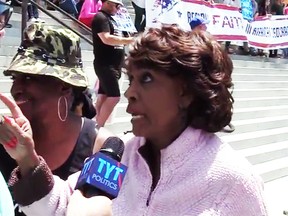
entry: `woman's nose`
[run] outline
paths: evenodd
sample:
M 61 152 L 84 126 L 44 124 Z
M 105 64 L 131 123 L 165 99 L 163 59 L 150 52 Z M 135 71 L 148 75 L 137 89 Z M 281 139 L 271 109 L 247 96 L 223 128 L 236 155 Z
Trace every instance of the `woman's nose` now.
M 136 101 L 138 97 L 137 96 L 136 90 L 134 86 L 132 84 L 132 82 L 125 92 L 124 95 L 128 100 L 128 102 Z

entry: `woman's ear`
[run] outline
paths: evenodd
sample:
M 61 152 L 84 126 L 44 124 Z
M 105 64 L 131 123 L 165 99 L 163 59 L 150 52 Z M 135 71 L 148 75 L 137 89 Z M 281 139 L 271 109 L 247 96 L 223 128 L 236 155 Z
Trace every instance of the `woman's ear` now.
M 189 94 L 183 95 L 182 98 L 182 104 L 184 108 L 188 108 L 193 101 L 194 98 L 192 94 L 191 93 Z
M 73 90 L 72 90 L 71 86 L 67 85 L 68 84 L 63 84 L 61 87 L 61 94 L 62 96 L 66 96 L 67 97 L 72 95 L 73 94 Z
M 65 97 L 68 103 L 69 110 L 71 110 L 72 104 L 73 104 L 74 96 L 72 87 L 68 85 L 64 84 L 62 84 L 60 88 L 60 97 Z
M 193 97 L 194 99 L 192 92 L 189 90 L 188 85 L 188 84 L 183 82 L 181 86 L 180 94 L 181 106 L 184 108 L 188 108 L 191 103 L 193 102 Z

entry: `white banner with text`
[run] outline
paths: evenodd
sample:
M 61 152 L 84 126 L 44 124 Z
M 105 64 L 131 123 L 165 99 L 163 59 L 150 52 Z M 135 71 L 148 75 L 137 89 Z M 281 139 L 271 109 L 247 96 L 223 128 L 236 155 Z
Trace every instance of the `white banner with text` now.
M 190 27 L 189 23 L 193 17 L 200 16 L 208 20 L 207 29 L 218 41 L 247 41 L 252 46 L 258 48 L 267 49 L 288 48 L 288 16 L 277 16 L 257 17 L 255 21 L 251 22 L 244 20 L 239 8 L 221 4 L 211 4 L 205 1 L 197 0 L 146 0 L 146 23 L 147 27 L 159 27 L 163 23 L 169 24 L 176 23 L 184 29 L 190 30 Z

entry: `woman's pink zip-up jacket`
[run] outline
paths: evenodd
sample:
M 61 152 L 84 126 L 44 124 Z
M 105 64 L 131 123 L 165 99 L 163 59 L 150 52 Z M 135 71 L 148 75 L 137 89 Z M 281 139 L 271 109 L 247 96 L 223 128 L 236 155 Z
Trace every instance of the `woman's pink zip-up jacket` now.
M 152 177 L 148 166 L 138 149 L 145 144 L 145 138 L 133 137 L 126 145 L 123 157 L 121 162 L 129 167 L 118 197 L 113 200 L 113 216 L 183 216 L 187 215 L 192 216 L 267 216 L 267 212 L 263 195 L 263 184 L 261 178 L 252 172 L 252 167 L 247 160 L 242 157 L 228 145 L 222 142 L 217 135 L 188 127 L 171 145 L 161 151 L 161 159 L 160 178 L 155 188 L 151 192 L 152 182 Z M 75 186 L 79 173 L 73 174 L 66 182 L 51 174 L 43 159 L 41 163 L 28 177 L 20 178 L 19 170 L 15 169 L 9 183 L 13 189 L 15 198 L 22 206 L 22 210 L 29 216 L 64 216 L 71 195 Z

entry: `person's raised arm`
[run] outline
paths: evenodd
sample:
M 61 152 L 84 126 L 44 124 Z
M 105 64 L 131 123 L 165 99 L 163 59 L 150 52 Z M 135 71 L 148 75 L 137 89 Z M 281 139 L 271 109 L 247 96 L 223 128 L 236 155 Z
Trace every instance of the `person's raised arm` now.
M 28 215 L 41 215 L 45 210 L 45 215 L 50 216 L 61 215 L 65 215 L 67 206 L 78 176 L 75 176 L 75 183 L 69 181 L 65 182 L 58 177 L 54 177 L 44 159 L 38 156 L 34 148 L 34 144 L 31 126 L 29 122 L 15 102 L 2 94 L 0 94 L 0 99 L 9 109 L 12 115 L 11 117 L 5 116 L 0 116 L 0 142 L 11 157 L 16 160 L 19 166 L 13 171 L 9 180 L 9 185 L 13 193 L 14 198 L 24 212 Z M 72 175 L 69 179 L 73 179 Z
M 34 148 L 34 144 L 31 126 L 29 122 L 15 102 L 9 98 L 0 93 L 0 100 L 11 110 L 12 117 L 0 116 L 0 142 L 11 157 L 16 160 L 19 166 L 12 173 L 9 183 L 16 201 L 27 215 L 42 215 L 44 210 L 46 216 L 62 216 L 66 215 L 67 207 L 69 203 L 71 194 L 74 192 L 74 188 L 80 172 L 78 172 L 70 176 L 67 181 L 64 181 L 58 177 L 53 175 L 43 158 L 39 157 Z M 99 216 L 110 215 L 111 211 L 110 205 L 111 203 L 108 198 L 100 196 L 92 199 L 83 199 L 83 202 L 88 204 L 94 201 L 90 201 L 92 200 L 100 202 L 104 205 L 95 206 L 94 212 L 98 212 Z M 97 145 L 101 146 L 101 142 L 104 142 L 109 134 L 107 131 L 103 136 L 101 129 L 101 134 L 97 140 Z M 71 200 L 76 200 L 75 198 Z
M 9 155 L 14 159 L 15 159 L 20 169 L 21 175 L 24 176 L 31 170 L 32 170 L 40 164 L 40 161 L 35 151 L 34 147 L 34 143 L 32 135 L 32 130 L 29 122 L 15 102 L 11 98 L 6 97 L 2 94 L 0 94 L 0 99 L 9 109 L 13 117 L 1 116 L 0 123 L 0 141 Z

